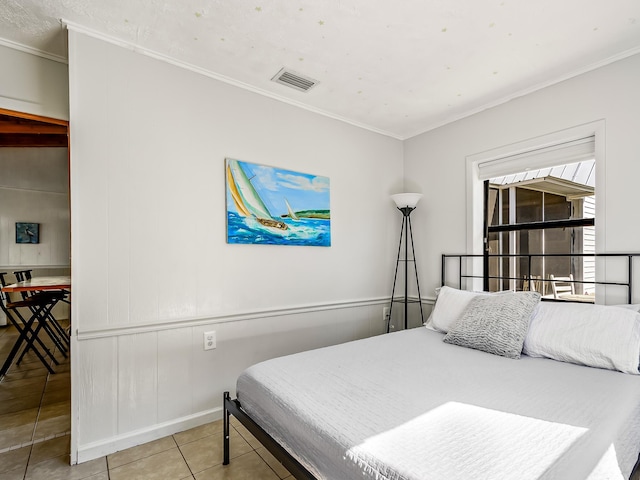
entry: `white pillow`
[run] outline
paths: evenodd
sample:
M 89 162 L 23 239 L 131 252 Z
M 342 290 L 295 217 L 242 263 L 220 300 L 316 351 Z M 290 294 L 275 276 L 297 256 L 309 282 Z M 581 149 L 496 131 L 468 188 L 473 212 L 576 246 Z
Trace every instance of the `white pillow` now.
M 487 292 L 475 292 L 455 289 L 443 285 L 440 289 L 431 315 L 427 323 L 431 325 L 435 330 L 446 333 L 460 317 L 471 300 L 479 295 L 487 295 Z
M 531 357 L 545 357 L 567 362 L 637 374 L 640 357 L 640 313 L 619 307 L 587 304 L 554 302 L 541 302 L 531 320 L 522 352 Z

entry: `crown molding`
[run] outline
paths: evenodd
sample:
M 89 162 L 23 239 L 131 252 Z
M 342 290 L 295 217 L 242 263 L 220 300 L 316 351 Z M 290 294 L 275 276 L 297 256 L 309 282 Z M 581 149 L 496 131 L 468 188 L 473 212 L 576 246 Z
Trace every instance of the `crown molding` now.
M 517 98 L 522 97 L 551 86 L 555 85 L 605 66 L 635 55 L 640 54 L 640 46 L 638 46 L 576 70 L 556 78 L 516 92 L 505 96 L 499 99 L 459 115 L 450 117 L 443 121 L 435 123 L 416 132 L 408 135 L 399 137 L 400 140 L 406 140 L 420 135 L 484 111 L 506 103 Z
M 35 48 L 16 42 L 6 39 L 0 38 L 0 45 L 16 50 L 50 60 L 60 63 L 64 64 L 68 64 L 68 60 L 66 57 L 54 54 Z
M 629 49 L 625 51 L 553 79 L 510 94 L 476 108 L 429 125 L 409 134 L 399 134 L 384 130 L 317 108 L 305 104 L 245 83 L 207 69 L 185 62 L 180 61 L 172 57 L 98 31 L 65 19 L 60 19 L 63 27 L 150 57 L 245 90 L 330 118 L 385 136 L 404 141 L 503 104 L 515 99 L 535 92 L 640 53 L 640 46 Z M 69 60 L 63 56 L 57 55 L 12 41 L 0 38 L 0 45 L 67 65 Z
M 399 135 L 358 122 L 288 98 L 234 79 L 210 70 L 182 61 L 161 53 L 86 27 L 61 18 L 62 24 L 68 29 L 132 51 L 196 73 L 222 82 L 299 108 L 382 135 L 402 140 Z

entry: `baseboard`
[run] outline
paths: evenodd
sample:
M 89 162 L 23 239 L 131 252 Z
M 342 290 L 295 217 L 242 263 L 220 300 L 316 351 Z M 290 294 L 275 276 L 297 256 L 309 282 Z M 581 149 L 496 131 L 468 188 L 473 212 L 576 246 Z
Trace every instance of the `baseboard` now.
M 78 445 L 77 458 L 72 460 L 72 464 L 81 463 L 136 446 L 167 436 L 209 423 L 218 420 L 222 418 L 223 412 L 222 406 L 216 408 L 173 420 L 168 422 L 154 425 L 150 427 L 105 439 L 85 445 Z

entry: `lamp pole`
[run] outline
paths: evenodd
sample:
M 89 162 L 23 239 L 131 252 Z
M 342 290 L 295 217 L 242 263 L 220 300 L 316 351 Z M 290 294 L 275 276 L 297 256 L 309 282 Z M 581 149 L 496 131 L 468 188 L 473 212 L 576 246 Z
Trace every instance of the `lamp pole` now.
M 408 225 L 410 229 L 410 213 L 415 208 L 405 207 L 399 209 L 403 214 L 403 225 L 405 232 L 405 265 L 404 274 L 405 272 L 404 285 L 405 289 L 404 296 L 404 325 L 405 331 L 408 327 L 408 261 L 408 246 L 409 240 L 406 229 L 407 225 Z M 413 241 L 412 243 L 412 249 L 413 247 Z
M 392 198 L 403 215 L 403 219 L 401 228 L 395 272 L 391 300 L 391 304 L 387 321 L 387 333 L 390 329 L 391 316 L 393 309 L 394 298 L 399 264 L 401 259 L 402 241 L 403 233 L 405 238 L 404 259 L 404 296 L 403 300 L 404 306 L 404 328 L 408 329 L 408 303 L 411 303 L 408 298 L 408 282 L 409 240 L 411 240 L 412 255 L 411 260 L 414 264 L 418 296 L 417 300 L 411 301 L 419 303 L 421 318 L 424 323 L 424 321 L 418 277 L 410 215 L 415 208 L 418 201 L 422 195 L 409 193 L 392 195 Z

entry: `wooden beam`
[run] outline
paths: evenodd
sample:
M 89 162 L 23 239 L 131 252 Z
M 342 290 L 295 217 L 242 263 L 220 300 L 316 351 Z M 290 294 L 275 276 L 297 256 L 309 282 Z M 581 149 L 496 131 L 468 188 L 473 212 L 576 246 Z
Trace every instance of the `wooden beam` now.
M 42 122 L 50 124 L 61 125 L 68 127 L 69 123 L 67 120 L 63 120 L 31 114 L 0 108 L 0 115 L 6 115 L 12 117 Z
M 67 127 L 60 125 L 43 124 L 23 123 L 13 123 L 0 120 L 0 134 L 58 134 L 67 135 Z
M 68 147 L 68 139 L 67 135 L 29 134 L 0 134 L 0 147 Z
M 55 119 L 3 109 L 0 108 L 0 147 L 68 147 L 68 121 L 64 120 Z

